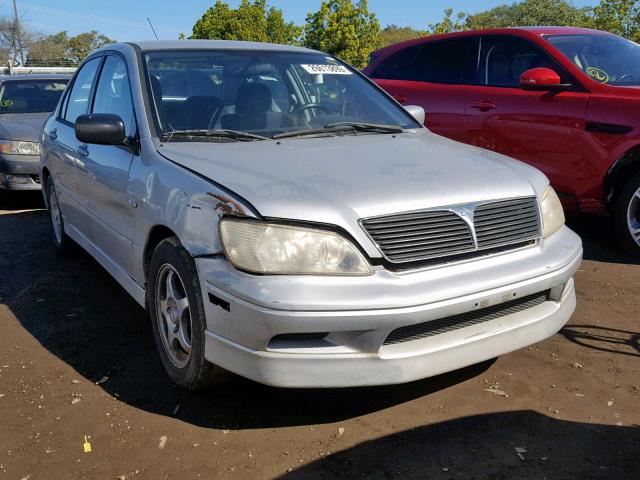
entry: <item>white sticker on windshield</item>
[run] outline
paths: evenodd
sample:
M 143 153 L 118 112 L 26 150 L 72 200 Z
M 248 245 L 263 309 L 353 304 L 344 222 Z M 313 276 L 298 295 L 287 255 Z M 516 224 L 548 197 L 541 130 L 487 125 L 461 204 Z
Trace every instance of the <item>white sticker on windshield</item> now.
M 345 75 L 352 75 L 353 73 L 345 67 L 340 65 L 314 64 L 301 64 L 301 66 L 304 70 L 310 74 L 322 74 Z

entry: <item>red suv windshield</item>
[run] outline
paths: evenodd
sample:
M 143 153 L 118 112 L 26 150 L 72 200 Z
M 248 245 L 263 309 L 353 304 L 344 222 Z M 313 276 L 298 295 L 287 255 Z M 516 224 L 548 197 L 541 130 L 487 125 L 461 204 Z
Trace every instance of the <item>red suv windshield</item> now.
M 547 36 L 546 39 L 557 48 L 572 62 L 585 72 L 590 78 L 601 83 L 618 86 L 631 86 L 640 85 L 640 46 L 636 43 L 614 35 L 590 34 L 577 34 L 573 35 L 557 35 Z

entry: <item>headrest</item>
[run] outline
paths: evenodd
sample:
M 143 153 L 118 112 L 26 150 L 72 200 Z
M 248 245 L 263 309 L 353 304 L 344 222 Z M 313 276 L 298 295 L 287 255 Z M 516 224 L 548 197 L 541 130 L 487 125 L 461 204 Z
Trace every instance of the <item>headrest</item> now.
M 243 83 L 238 88 L 236 98 L 236 106 L 235 104 L 236 113 L 264 113 L 270 111 L 272 107 L 272 96 L 270 90 L 266 85 L 259 83 Z

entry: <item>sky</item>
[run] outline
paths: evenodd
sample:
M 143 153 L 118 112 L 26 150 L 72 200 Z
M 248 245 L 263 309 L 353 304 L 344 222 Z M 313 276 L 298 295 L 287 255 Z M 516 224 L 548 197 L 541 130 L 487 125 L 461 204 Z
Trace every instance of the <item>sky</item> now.
M 31 29 L 46 34 L 66 30 L 72 35 L 91 30 L 97 30 L 116 40 L 123 41 L 153 39 L 153 34 L 147 22 L 149 16 L 160 39 L 174 39 L 182 32 L 189 35 L 195 22 L 216 0 L 65 0 L 61 1 L 47 0 L 17 0 L 18 7 Z M 448 8 L 469 13 L 487 9 L 500 4 L 511 3 L 511 0 L 369 0 L 369 7 L 377 16 L 382 25 L 394 24 L 422 29 L 440 20 L 444 9 Z M 270 0 L 268 4 L 283 10 L 286 19 L 302 25 L 308 12 L 317 10 L 322 0 Z M 12 0 L 0 0 L 0 15 L 12 15 Z M 576 6 L 595 5 L 598 0 L 573 0 Z M 237 6 L 241 0 L 226 0 L 232 6 Z

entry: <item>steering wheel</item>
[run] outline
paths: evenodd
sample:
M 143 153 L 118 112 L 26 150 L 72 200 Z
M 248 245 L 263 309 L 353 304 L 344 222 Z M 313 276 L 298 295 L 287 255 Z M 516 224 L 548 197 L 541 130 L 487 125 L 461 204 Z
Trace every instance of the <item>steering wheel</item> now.
M 295 108 L 294 109 L 292 113 L 296 115 L 299 115 L 306 110 L 315 109 L 321 110 L 328 114 L 331 112 L 325 107 L 317 103 L 310 103 L 308 104 L 302 105 Z
M 633 79 L 634 77 L 634 75 L 630 73 L 625 73 L 627 74 L 623 74 L 620 78 L 619 77 L 616 81 L 617 84 L 619 84 L 625 80 L 626 79 Z

